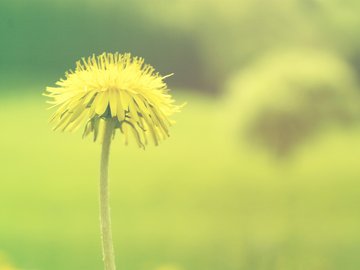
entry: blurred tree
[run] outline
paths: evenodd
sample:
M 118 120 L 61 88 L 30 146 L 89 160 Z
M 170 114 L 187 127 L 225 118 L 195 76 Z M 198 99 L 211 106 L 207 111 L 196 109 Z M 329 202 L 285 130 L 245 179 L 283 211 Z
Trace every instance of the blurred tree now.
M 8 79 L 8 73 L 27 74 L 31 77 L 42 78 L 44 72 L 53 72 L 56 77 L 79 57 L 106 51 L 130 52 L 144 57 L 164 74 L 173 72 L 177 74 L 171 80 L 172 85 L 184 88 L 191 88 L 212 92 L 221 90 L 229 74 L 252 63 L 265 51 L 276 49 L 285 49 L 293 47 L 309 47 L 336 51 L 342 57 L 348 60 L 356 69 L 359 77 L 360 71 L 360 17 L 357 12 L 360 8 L 360 2 L 356 0 L 341 1 L 303 0 L 253 0 L 201 0 L 195 1 L 185 0 L 119 1 L 114 0 L 98 1 L 92 0 L 64 1 L 56 0 L 51 1 L 39 0 L 9 0 L 0 2 L 0 30 L 1 34 L 0 53 L 0 75 Z
M 229 84 L 231 104 L 231 111 L 234 121 L 240 122 L 241 132 L 247 140 L 264 147 L 281 157 L 289 154 L 300 144 L 325 125 L 332 124 L 350 125 L 360 121 L 360 98 L 355 77 L 350 67 L 335 55 L 321 51 L 305 50 L 286 51 L 275 52 L 262 58 L 250 68 L 235 75 Z
M 330 1 L 312 0 L 271 0 L 267 1 L 257 0 L 253 1 L 241 0 L 201 0 L 197 1 L 183 0 L 175 0 L 170 3 L 164 0 L 147 1 L 142 11 L 160 24 L 172 25 L 176 28 L 192 33 L 193 38 L 201 45 L 201 59 L 204 63 L 208 84 L 217 89 L 221 88 L 229 73 L 233 72 L 252 63 L 265 51 L 276 49 L 285 49 L 295 47 L 310 47 L 320 49 L 327 49 L 337 51 L 340 56 L 344 57 L 357 67 L 360 75 L 360 17 L 357 12 L 360 8 L 360 2 L 356 0 L 343 1 L 337 0 Z

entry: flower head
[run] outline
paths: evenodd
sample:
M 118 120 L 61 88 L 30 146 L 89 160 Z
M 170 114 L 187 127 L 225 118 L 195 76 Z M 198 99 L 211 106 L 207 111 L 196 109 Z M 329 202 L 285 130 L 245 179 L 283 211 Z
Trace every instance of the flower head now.
M 164 80 L 167 76 L 163 77 L 156 73 L 153 67 L 144 63 L 144 59 L 125 54 L 104 53 L 98 56 L 93 56 L 77 62 L 75 71 L 70 71 L 65 74 L 65 79 L 61 79 L 56 83 L 57 87 L 47 87 L 44 95 L 52 99 L 47 102 L 58 108 L 50 120 L 54 125 L 54 130 L 73 131 L 79 128 L 82 123 L 86 122 L 83 136 L 93 133 L 95 141 L 102 131 L 105 121 L 114 121 L 114 130 L 119 129 L 124 135 L 127 144 L 129 133 L 132 133 L 138 145 L 143 148 L 148 140 L 148 136 L 152 137 L 153 142 L 157 145 L 159 141 L 169 136 L 168 128 L 173 122 L 169 118 L 173 113 L 179 111 L 180 107 L 175 105 Z

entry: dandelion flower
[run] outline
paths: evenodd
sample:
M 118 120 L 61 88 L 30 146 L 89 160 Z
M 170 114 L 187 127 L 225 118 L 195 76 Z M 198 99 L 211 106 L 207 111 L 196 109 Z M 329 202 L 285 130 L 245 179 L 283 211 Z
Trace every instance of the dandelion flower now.
M 77 62 L 75 71 L 70 71 L 65 74 L 65 79 L 61 79 L 56 83 L 56 87 L 47 87 L 44 95 L 51 99 L 47 102 L 57 108 L 51 119 L 55 130 L 68 131 L 75 131 L 83 124 L 85 125 L 83 137 L 92 133 L 94 141 L 101 140 L 102 148 L 100 168 L 100 219 L 104 265 L 106 270 L 116 270 L 112 239 L 109 203 L 108 174 L 108 165 L 111 141 L 115 134 L 116 130 L 120 130 L 124 137 L 126 143 L 132 134 L 139 147 L 144 148 L 150 138 L 156 146 L 159 141 L 169 136 L 169 127 L 173 122 L 169 117 L 174 113 L 179 111 L 180 106 L 175 105 L 164 80 L 168 76 L 160 76 L 152 66 L 144 64 L 143 58 L 133 57 L 129 54 L 104 53 L 99 56 L 93 56 Z
M 179 111 L 179 106 L 174 105 L 174 101 L 170 95 L 164 80 L 167 76 L 161 77 L 152 66 L 144 64 L 144 59 L 125 54 L 104 53 L 99 56 L 93 56 L 77 62 L 75 71 L 70 71 L 65 74 L 65 79 L 61 79 L 56 83 L 56 87 L 47 87 L 45 95 L 52 99 L 47 102 L 58 108 L 50 120 L 54 125 L 54 130 L 69 131 L 76 131 L 85 121 L 84 137 L 93 132 L 94 140 L 98 140 L 99 134 L 103 135 L 106 120 L 111 119 L 113 123 L 113 130 L 119 129 L 124 135 L 126 144 L 130 133 L 134 136 L 135 140 L 140 147 L 144 148 L 150 136 L 156 146 L 159 141 L 169 136 L 169 126 L 174 122 L 168 118 L 175 112 Z

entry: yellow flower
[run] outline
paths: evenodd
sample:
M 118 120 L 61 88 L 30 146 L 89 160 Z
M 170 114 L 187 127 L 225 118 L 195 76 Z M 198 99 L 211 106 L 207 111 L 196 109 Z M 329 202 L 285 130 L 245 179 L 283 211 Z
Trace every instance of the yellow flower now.
M 14 267 L 9 261 L 7 257 L 4 253 L 0 251 L 0 270 L 16 270 L 19 268 Z
M 155 145 L 161 140 L 169 136 L 168 128 L 173 122 L 169 118 L 173 113 L 179 111 L 180 107 L 175 105 L 164 80 L 167 76 L 160 76 L 151 65 L 144 64 L 143 58 L 133 57 L 129 54 L 105 53 L 98 56 L 93 56 L 77 62 L 75 71 L 70 71 L 65 74 L 65 79 L 61 79 L 56 83 L 57 87 L 47 87 L 44 95 L 52 99 L 47 102 L 58 108 L 50 120 L 54 125 L 54 130 L 69 131 L 77 130 L 86 121 L 83 137 L 93 132 L 94 136 L 94 141 L 98 138 L 98 134 L 102 132 L 105 121 L 111 119 L 114 123 L 114 132 L 117 128 L 124 134 L 126 144 L 131 131 L 139 147 L 144 147 L 150 134 Z

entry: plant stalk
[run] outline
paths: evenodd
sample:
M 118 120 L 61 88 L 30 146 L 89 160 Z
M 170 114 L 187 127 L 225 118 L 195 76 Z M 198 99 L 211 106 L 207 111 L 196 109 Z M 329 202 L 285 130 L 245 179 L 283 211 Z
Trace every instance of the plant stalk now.
M 102 148 L 100 170 L 100 222 L 102 245 L 103 258 L 104 266 L 105 270 L 116 270 L 114 252 L 112 236 L 111 223 L 110 211 L 109 196 L 109 191 L 108 170 L 109 160 L 110 148 L 114 126 L 114 122 L 110 119 L 106 121 L 103 140 L 102 144 Z

